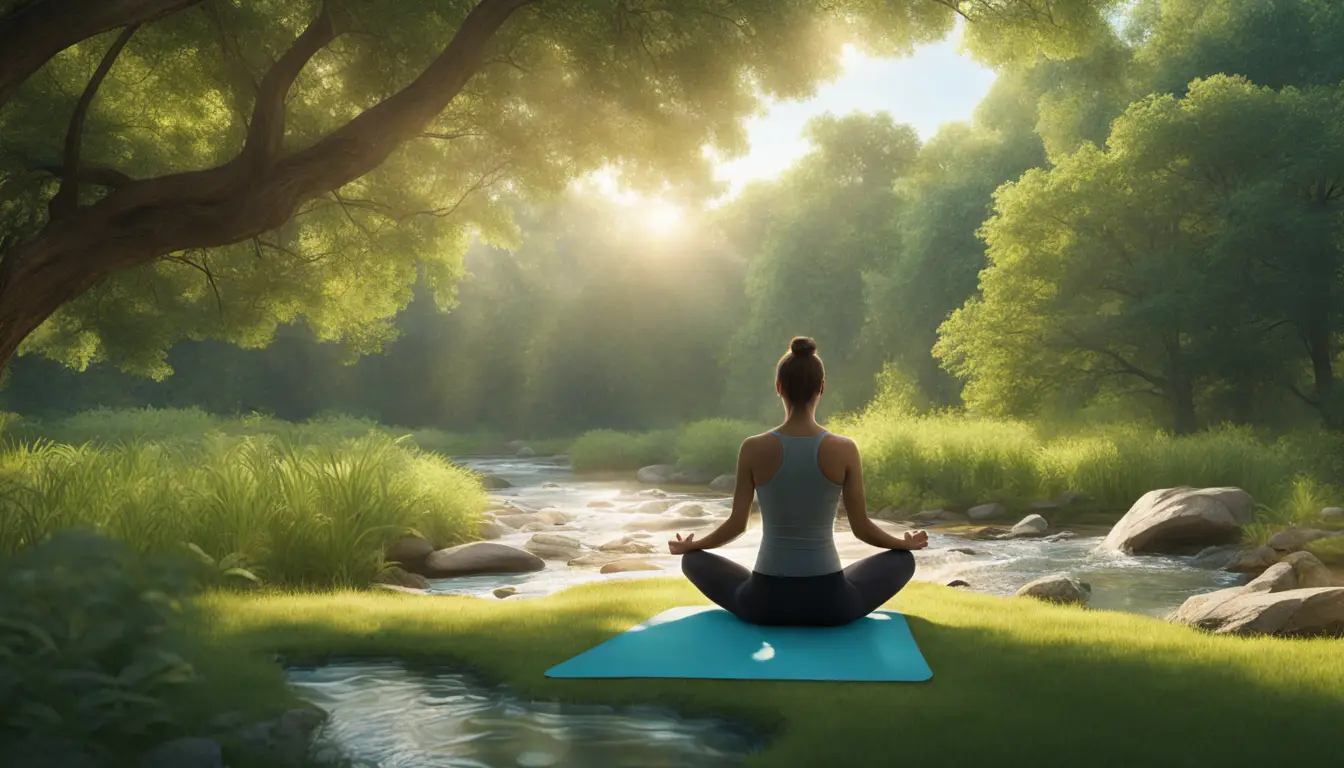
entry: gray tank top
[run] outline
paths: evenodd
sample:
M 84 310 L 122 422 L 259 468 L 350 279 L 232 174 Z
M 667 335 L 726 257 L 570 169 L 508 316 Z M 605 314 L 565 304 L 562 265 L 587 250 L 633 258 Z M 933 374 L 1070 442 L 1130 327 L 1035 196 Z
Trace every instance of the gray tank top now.
M 818 465 L 819 446 L 827 433 L 809 437 L 791 437 L 772 432 L 782 443 L 783 459 L 779 470 L 768 482 L 755 488 L 761 511 L 763 533 L 755 568 L 758 573 L 775 576 L 802 577 L 834 573 L 842 570 L 833 535 L 836 511 L 842 488 L 825 477 Z

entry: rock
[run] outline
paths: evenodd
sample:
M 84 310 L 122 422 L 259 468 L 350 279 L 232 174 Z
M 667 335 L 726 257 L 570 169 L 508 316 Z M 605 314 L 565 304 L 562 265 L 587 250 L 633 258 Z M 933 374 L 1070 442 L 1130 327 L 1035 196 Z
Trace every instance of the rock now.
M 586 506 L 589 508 L 611 508 L 615 506 L 615 504 L 608 500 L 595 500 L 589 502 Z
M 484 540 L 490 540 L 514 533 L 515 529 L 507 525 L 494 520 L 486 520 L 481 523 L 478 528 L 478 536 Z
M 722 493 L 730 493 L 735 490 L 736 482 L 736 477 L 732 474 L 725 474 L 717 477 L 709 483 L 709 487 L 711 490 Z
M 1041 541 L 1048 542 L 1054 542 L 1065 541 L 1077 538 L 1077 533 L 1070 531 L 1063 531 L 1044 537 Z
M 1308 543 L 1316 540 L 1344 535 L 1344 533 L 1314 529 L 1288 528 L 1275 533 L 1267 542 L 1267 546 L 1281 553 L 1301 551 Z
M 950 548 L 945 551 L 952 553 L 957 553 L 969 556 L 977 556 L 983 554 L 975 550 L 967 548 Z
M 663 570 L 658 566 L 641 559 L 631 558 L 624 558 L 603 565 L 600 569 L 600 573 L 607 574 L 637 571 Z
M 1025 585 L 1016 592 L 1016 596 L 1026 596 L 1061 604 L 1085 604 L 1091 597 L 1091 585 L 1067 574 L 1058 574 L 1040 578 Z
M 1085 493 L 1071 490 L 1067 490 L 1060 493 L 1056 500 L 1064 506 L 1071 506 L 1085 502 L 1090 498 Z
M 505 451 L 511 454 L 515 454 L 526 446 L 526 442 L 521 440 L 514 440 L 505 444 Z
M 697 518 L 707 516 L 708 512 L 702 504 L 695 502 L 682 502 L 671 507 L 667 510 L 667 514 L 685 517 Z
M 968 530 L 966 535 L 970 538 L 980 540 L 992 540 L 1002 538 L 1007 536 L 1011 533 L 1008 529 L 990 526 L 987 526 Z
M 240 711 L 228 711 L 211 717 L 205 722 L 205 729 L 212 734 L 226 733 L 237 730 L 246 724 L 246 716 Z
M 528 525 L 544 525 L 549 526 L 567 524 L 571 519 L 569 515 L 559 510 L 549 509 L 541 511 L 506 515 L 500 515 L 495 518 L 497 522 L 517 529 L 521 529 Z
M 430 587 L 428 580 L 418 574 L 408 572 L 398 567 L 391 567 L 374 578 L 374 584 L 393 585 L 420 590 L 424 590 Z
M 1255 507 L 1253 498 L 1243 490 L 1235 488 L 1217 488 L 1201 489 L 1179 487 L 1152 491 L 1139 499 L 1113 528 L 1103 543 L 1102 548 L 1133 554 L 1153 553 L 1184 554 L 1208 546 L 1234 543 L 1239 539 L 1242 527 L 1252 522 Z
M 894 507 L 888 506 L 872 514 L 871 517 L 882 520 L 891 521 L 899 521 L 904 517 L 904 513 Z M 840 511 L 843 512 L 843 504 L 840 504 Z
M 1037 514 L 1032 514 L 1025 517 L 1012 528 L 1009 532 L 1010 536 L 1015 537 L 1035 537 L 1044 536 L 1048 530 L 1049 526 L 1047 521 L 1041 516 Z
M 603 552 L 589 552 L 568 560 L 567 565 L 571 567 L 599 567 L 622 559 L 623 555 L 615 553 Z
M 1007 509 L 1003 504 L 995 502 L 971 507 L 967 512 L 967 516 L 972 520 L 977 521 L 995 519 L 1007 514 Z
M 505 489 L 513 487 L 512 483 L 506 479 L 497 475 L 483 475 L 481 479 L 482 487 L 488 490 L 494 490 Z
M 249 725 L 237 732 L 237 736 L 247 752 L 264 759 L 265 764 L 288 768 L 299 768 L 306 764 L 312 744 L 314 733 L 326 719 L 325 713 L 315 709 L 295 709 L 284 712 L 278 719 Z
M 531 448 L 527 446 L 523 446 L 514 454 L 518 458 L 532 458 L 536 456 L 536 452 Z
M 1296 574 L 1298 588 L 1344 587 L 1344 579 L 1339 578 L 1314 555 L 1309 552 L 1303 551 L 1289 554 L 1282 559 L 1278 565 L 1289 565 Z
M 433 578 L 442 578 L 475 574 L 494 573 L 518 573 L 542 570 L 546 565 L 541 558 L 522 549 L 494 542 L 474 542 L 434 552 L 425 560 L 423 575 Z
M 636 474 L 637 480 L 642 483 L 655 485 L 671 483 L 670 478 L 676 473 L 676 469 L 675 465 L 663 464 L 647 466 L 639 469 Z
M 1296 571 L 1290 563 L 1278 563 L 1271 566 L 1244 587 L 1246 591 L 1271 593 L 1300 588 L 1301 584 Z
M 656 489 L 647 489 L 639 491 L 634 494 L 636 497 L 651 498 L 667 498 L 669 494 L 664 491 L 654 488 Z
M 718 520 L 710 517 L 698 518 L 666 517 L 659 515 L 642 515 L 634 516 L 626 522 L 622 529 L 630 531 L 648 531 L 695 530 L 717 524 Z
M 1326 507 L 1321 510 L 1321 516 L 1326 518 L 1339 517 L 1344 517 L 1344 508 L 1338 507 Z
M 622 554 L 652 554 L 655 550 L 653 545 L 630 536 L 625 536 L 618 539 L 599 545 L 598 550 L 604 552 Z
M 947 582 L 946 586 L 954 588 L 968 588 L 971 586 L 967 581 L 959 579 L 954 579 L 954 580 Z
M 147 752 L 144 758 L 144 768 L 224 768 L 222 748 L 220 744 L 212 739 L 192 737 L 174 739 L 159 745 Z
M 371 588 L 378 591 L 393 592 L 412 595 L 423 596 L 428 594 L 424 589 L 412 588 L 399 585 L 379 583 L 372 583 Z
M 544 559 L 570 560 L 577 556 L 582 548 L 582 544 L 578 539 L 557 534 L 547 533 L 537 533 L 524 546 L 525 550 Z
M 502 586 L 492 590 L 492 594 L 499 599 L 504 599 L 518 593 L 518 588 L 514 586 Z
M 561 488 L 560 484 L 553 482 L 543 482 L 540 487 L 543 489 L 557 489 Z
M 1276 563 L 1279 558 L 1279 553 L 1267 546 L 1260 546 L 1252 549 L 1241 550 L 1234 555 L 1223 569 L 1230 572 L 1245 573 L 1260 573 Z
M 398 539 L 388 546 L 383 557 L 387 561 L 415 571 L 434 550 L 433 544 L 426 539 L 416 536 L 405 536 Z
M 1252 635 L 1272 635 L 1288 637 L 1331 636 L 1344 635 L 1344 587 L 1301 588 L 1278 591 L 1254 591 L 1247 585 L 1189 598 L 1173 615 L 1170 620 L 1223 634 Z
M 1193 557 L 1190 564 L 1194 567 L 1210 569 L 1221 569 L 1228 565 L 1241 549 L 1235 545 L 1224 545 L 1205 548 Z
M 929 510 L 918 512 L 910 517 L 911 521 L 916 523 L 925 524 L 945 522 L 958 522 L 962 520 L 961 516 L 954 512 L 947 510 L 939 509 L 937 510 Z
M 548 532 L 552 530 L 553 526 L 545 523 L 535 522 L 523 526 L 519 531 L 526 533 Z
M 672 508 L 673 502 L 666 500 L 652 500 L 637 504 L 629 510 L 636 514 L 661 514 Z

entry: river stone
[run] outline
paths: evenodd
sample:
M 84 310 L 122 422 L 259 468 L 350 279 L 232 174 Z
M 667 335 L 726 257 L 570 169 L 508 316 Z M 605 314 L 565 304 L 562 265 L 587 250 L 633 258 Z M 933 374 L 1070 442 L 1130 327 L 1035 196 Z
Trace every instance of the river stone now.
M 1241 489 L 1228 487 L 1199 489 L 1188 487 L 1152 490 L 1139 499 L 1113 528 L 1101 546 L 1106 549 L 1132 554 L 1156 553 L 1171 554 L 1184 554 L 1207 546 L 1233 543 L 1239 539 L 1242 527 L 1252 522 L 1255 508 L 1253 497 Z
M 676 472 L 676 465 L 662 464 L 641 467 L 636 474 L 637 480 L 642 483 L 656 485 L 670 483 L 670 479 Z
M 1267 546 L 1260 546 L 1250 549 L 1240 550 L 1224 567 L 1225 571 L 1240 573 L 1261 573 L 1279 560 L 1279 554 L 1273 549 Z
M 991 526 L 987 526 L 971 529 L 966 533 L 969 538 L 980 540 L 993 540 L 1007 537 L 1010 533 L 1009 529 Z
M 245 751 L 264 758 L 266 764 L 284 768 L 299 768 L 307 764 L 314 734 L 327 718 L 326 712 L 311 708 L 290 709 L 276 719 L 248 725 L 236 733 L 237 740 L 243 745 Z
M 663 570 L 658 566 L 641 559 L 633 558 L 624 558 L 603 565 L 600 569 L 600 573 L 605 574 L 619 573 L 635 571 L 642 571 Z
M 473 542 L 433 552 L 425 561 L 425 575 L 431 578 L 441 578 L 477 574 L 500 573 L 519 573 L 543 570 L 545 565 L 541 558 L 522 549 L 494 542 Z
M 1015 594 L 1061 604 L 1085 604 L 1091 597 L 1091 585 L 1067 574 L 1055 574 L 1035 580 L 1021 587 Z
M 677 530 L 694 530 L 717 524 L 719 520 L 712 518 L 694 518 L 666 517 L 659 515 L 642 515 L 629 519 L 623 527 L 625 531 L 648 531 L 653 532 Z
M 1049 542 L 1051 543 L 1070 540 L 1077 538 L 1077 533 L 1073 531 L 1061 531 L 1054 534 L 1046 536 L 1040 540 L 1044 542 Z
M 618 553 L 600 552 L 589 552 L 568 560 L 567 565 L 571 567 L 599 567 L 622 559 L 624 556 Z
M 946 586 L 953 588 L 969 588 L 971 585 L 967 581 L 960 579 L 955 579 L 947 582 Z
M 911 521 L 922 524 L 926 524 L 942 522 L 958 522 L 962 520 L 961 516 L 954 512 L 949 510 L 938 509 L 936 510 L 928 510 L 919 512 L 911 516 Z
M 1041 516 L 1037 514 L 1032 514 L 1025 517 L 1012 528 L 1009 533 L 1013 537 L 1035 537 L 1044 536 L 1048 530 L 1049 526 L 1047 521 Z
M 950 548 L 946 550 L 949 553 L 954 553 L 963 554 L 969 556 L 977 556 L 983 554 L 973 549 L 956 547 L 958 548 Z
M 693 518 L 703 517 L 709 514 L 704 505 L 696 502 L 683 502 L 673 506 L 667 510 L 667 514 Z
M 1321 516 L 1329 518 L 1338 517 L 1344 517 L 1344 508 L 1338 507 L 1326 507 L 1321 510 Z
M 410 595 L 423 596 L 428 594 L 425 589 L 415 588 L 392 584 L 378 583 L 372 583 L 371 588 L 378 591 L 391 592 Z
M 629 511 L 636 514 L 660 514 L 665 512 L 672 508 L 673 502 L 666 500 L 652 500 L 640 503 L 631 508 Z
M 1280 562 L 1271 566 L 1257 577 L 1245 585 L 1243 591 L 1250 592 L 1274 593 L 1306 586 L 1301 583 L 1297 570 L 1290 563 Z
M 544 559 L 570 560 L 577 556 L 582 548 L 582 544 L 578 539 L 551 533 L 537 533 L 523 546 L 527 551 Z
M 492 592 L 493 596 L 499 599 L 504 599 L 513 595 L 517 594 L 519 590 L 516 586 L 503 586 L 494 589 Z
M 615 506 L 614 502 L 607 500 L 594 500 L 585 505 L 589 508 L 611 508 Z
M 709 483 L 709 488 L 714 491 L 724 493 L 729 493 L 735 490 L 736 482 L 736 477 L 732 474 L 725 474 L 717 477 Z
M 599 551 L 604 552 L 622 554 L 652 554 L 655 550 L 654 546 L 644 541 L 641 541 L 630 536 L 625 536 L 618 539 L 601 544 L 598 548 Z
M 224 768 L 222 746 L 212 739 L 193 737 L 186 737 L 171 740 L 155 747 L 145 754 L 143 761 L 144 768 Z
M 543 523 L 538 522 L 534 523 L 530 523 L 519 529 L 520 532 L 529 533 L 535 533 L 548 532 L 552 530 L 553 526 Z
M 483 475 L 481 479 L 482 487 L 488 490 L 495 490 L 511 488 L 514 485 L 506 479 L 497 475 Z
M 1289 554 L 1280 561 L 1279 565 L 1289 565 L 1295 572 L 1299 588 L 1340 587 L 1344 587 L 1344 579 L 1339 578 L 1312 553 L 1304 551 Z
M 549 481 L 547 482 L 543 482 L 540 487 L 543 489 L 558 489 L 562 486 L 558 483 Z
M 1250 591 L 1249 585 L 1190 598 L 1172 616 L 1173 621 L 1198 627 L 1220 634 L 1253 635 L 1272 635 L 1288 637 L 1329 636 L 1344 636 L 1344 587 L 1303 588 L 1278 591 Z
M 374 584 L 393 585 L 422 590 L 429 588 L 430 584 L 422 575 L 411 573 L 399 567 L 393 567 L 384 571 L 374 578 Z
M 967 516 L 972 520 L 977 521 L 993 519 L 1001 517 L 1006 514 L 1008 510 L 1003 504 L 995 502 L 996 503 L 983 504 L 970 508 L 967 512 Z
M 1190 563 L 1193 567 L 1209 569 L 1222 569 L 1228 565 L 1241 549 L 1235 545 L 1224 545 L 1205 548 L 1193 557 Z
M 532 458 L 536 456 L 535 450 L 527 446 L 523 446 L 516 452 L 515 456 L 518 458 Z
M 1340 532 L 1299 528 L 1289 528 L 1275 533 L 1268 541 L 1266 545 L 1281 553 L 1300 551 L 1310 542 L 1325 538 L 1332 538 L 1344 534 Z
M 570 516 L 560 510 L 549 509 L 535 512 L 497 516 L 495 521 L 519 530 L 528 525 L 560 525 L 570 522 Z
M 484 540 L 490 540 L 514 533 L 515 529 L 507 525 L 494 520 L 485 520 L 478 526 L 478 536 Z
M 876 519 L 885 520 L 894 522 L 899 521 L 905 517 L 903 513 L 894 507 L 888 506 L 870 515 Z M 839 505 L 838 512 L 844 513 L 843 503 Z
M 432 543 L 423 538 L 415 536 L 405 536 L 393 542 L 385 551 L 384 559 L 388 562 L 397 564 L 415 571 L 435 549 Z

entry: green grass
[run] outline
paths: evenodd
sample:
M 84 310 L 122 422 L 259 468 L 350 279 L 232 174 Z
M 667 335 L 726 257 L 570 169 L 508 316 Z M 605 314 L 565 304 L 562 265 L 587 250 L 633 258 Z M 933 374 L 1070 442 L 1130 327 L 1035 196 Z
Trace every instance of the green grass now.
M 236 437 L 214 434 L 193 442 L 133 443 L 117 446 L 35 443 L 9 444 L 0 451 L 0 552 L 14 552 L 42 541 L 61 529 L 93 528 L 145 552 L 182 551 L 184 544 L 195 544 L 216 562 L 228 557 L 271 583 L 296 587 L 364 586 L 381 570 L 384 547 L 391 539 L 413 530 L 441 547 L 472 539 L 486 497 L 475 474 L 373 432 L 357 438 L 324 438 L 295 443 L 273 436 Z
M 1027 600 L 1003 599 L 915 583 L 894 604 L 907 615 L 935 676 L 924 684 L 863 684 L 670 680 L 595 681 L 545 679 L 544 670 L 669 607 L 704 602 L 683 580 L 660 579 L 583 586 L 544 599 L 509 602 L 450 597 L 418 597 L 364 593 L 250 596 L 215 594 L 203 601 L 216 644 L 256 654 L 245 665 L 229 669 L 226 696 L 252 698 L 258 708 L 281 689 L 280 671 L 264 659 L 277 650 L 311 661 L 329 655 L 392 655 L 412 660 L 456 661 L 535 699 L 614 703 L 656 702 L 677 707 L 682 713 L 731 716 L 774 733 L 769 749 L 752 759 L 751 766 L 893 765 L 1124 766 L 1274 765 L 1287 749 L 1306 763 L 1319 763 L 1338 753 L 1338 724 L 1344 721 L 1344 647 L 1339 640 L 1296 641 L 1215 637 L 1141 616 L 1051 606 Z
M 585 433 L 573 442 L 569 452 L 575 472 L 588 473 L 614 471 L 631 471 L 654 464 L 675 464 L 685 469 L 721 474 L 733 472 L 740 443 L 747 437 L 765 430 L 763 425 L 728 419 L 707 419 L 689 423 L 675 429 L 640 433 L 609 430 L 596 430 Z
M 1344 569 L 1344 537 L 1340 538 L 1324 539 L 1309 543 L 1306 548 L 1325 564 L 1338 569 Z

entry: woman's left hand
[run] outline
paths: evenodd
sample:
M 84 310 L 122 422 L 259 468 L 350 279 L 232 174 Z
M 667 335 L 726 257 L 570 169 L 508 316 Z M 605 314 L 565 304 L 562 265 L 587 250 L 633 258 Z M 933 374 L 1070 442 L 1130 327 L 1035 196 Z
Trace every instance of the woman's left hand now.
M 668 542 L 670 552 L 674 555 L 681 555 L 694 550 L 699 549 L 698 542 L 694 542 L 694 534 L 689 534 L 683 539 L 680 533 L 676 535 L 676 539 Z

